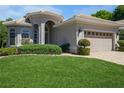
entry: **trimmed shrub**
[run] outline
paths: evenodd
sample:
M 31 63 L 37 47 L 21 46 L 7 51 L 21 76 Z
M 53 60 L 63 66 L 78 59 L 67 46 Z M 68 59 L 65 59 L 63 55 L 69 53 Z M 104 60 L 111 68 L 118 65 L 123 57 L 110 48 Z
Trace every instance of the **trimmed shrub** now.
M 31 44 L 29 45 L 25 45 L 18 47 L 18 53 L 21 54 L 61 54 L 62 52 L 62 50 L 59 46 L 55 45 L 47 44 L 43 45 L 35 44 Z
M 69 45 L 69 43 L 65 43 L 61 45 L 60 46 L 63 52 L 69 52 L 70 43 Z
M 118 43 L 120 47 L 124 47 L 124 40 L 120 40 L 116 43 Z
M 118 46 L 117 49 L 119 51 L 124 51 L 124 40 L 119 40 L 117 43 L 119 44 L 119 48 Z
M 86 39 L 80 39 L 78 42 L 79 47 L 80 46 L 83 46 L 85 49 L 86 46 L 90 46 L 90 41 Z
M 4 56 L 17 54 L 16 48 L 1 48 L 0 51 L 0 56 Z
M 90 55 L 90 48 L 85 48 L 79 47 L 78 50 L 78 54 L 81 55 Z
M 90 41 L 86 39 L 80 39 L 78 42 L 79 47 L 78 48 L 78 54 L 81 55 L 90 55 L 90 48 L 85 48 L 88 46 L 90 46 Z M 82 46 L 83 46 L 83 47 L 82 48 Z

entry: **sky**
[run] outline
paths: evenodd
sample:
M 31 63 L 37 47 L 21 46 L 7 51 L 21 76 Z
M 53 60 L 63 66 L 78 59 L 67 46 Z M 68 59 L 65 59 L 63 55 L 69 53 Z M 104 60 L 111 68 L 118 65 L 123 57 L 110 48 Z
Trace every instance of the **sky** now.
M 65 20 L 75 15 L 76 14 L 82 14 L 80 13 L 87 15 L 92 15 L 90 14 L 95 13 L 99 10 L 104 10 L 102 9 L 112 12 L 116 7 L 116 5 L 50 5 L 52 6 L 48 5 L 47 6 L 43 5 L 26 5 L 28 6 L 22 5 L 0 5 L 0 20 L 4 20 L 9 17 L 10 17 L 16 20 L 17 19 L 21 18 L 27 14 L 25 13 L 36 11 L 42 11 L 40 10 L 46 11 L 44 10 L 52 11 L 59 14 L 63 15 L 63 16 Z

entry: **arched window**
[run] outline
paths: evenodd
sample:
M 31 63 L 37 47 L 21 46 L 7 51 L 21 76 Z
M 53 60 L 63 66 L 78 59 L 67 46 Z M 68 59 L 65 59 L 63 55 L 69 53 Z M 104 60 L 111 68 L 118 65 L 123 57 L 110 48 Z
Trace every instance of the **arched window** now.
M 51 42 L 52 38 L 52 33 L 53 25 L 56 24 L 52 21 L 47 21 L 45 25 L 45 43 L 47 44 L 48 43 L 52 43 L 52 40 Z
M 15 29 L 10 29 L 10 45 L 15 45 Z
M 49 30 L 49 28 L 46 23 L 45 30 L 45 44 L 49 43 L 49 34 L 50 36 Z

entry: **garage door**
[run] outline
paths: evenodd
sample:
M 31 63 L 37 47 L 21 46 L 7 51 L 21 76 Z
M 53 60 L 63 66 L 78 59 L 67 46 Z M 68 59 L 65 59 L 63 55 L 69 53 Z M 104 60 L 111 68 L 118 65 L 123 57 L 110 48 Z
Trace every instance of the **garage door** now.
M 112 34 L 108 33 L 99 33 L 95 34 L 95 32 L 92 36 L 91 32 L 92 33 L 91 31 L 90 35 L 85 35 L 85 38 L 89 40 L 91 44 L 90 49 L 91 47 L 91 51 L 111 51 L 112 49 Z M 85 32 L 85 34 L 86 34 L 86 33 Z
M 91 51 L 111 51 L 112 49 L 112 39 L 108 39 L 98 38 L 88 38 L 86 39 L 90 40 L 91 44 L 90 48 L 91 46 Z

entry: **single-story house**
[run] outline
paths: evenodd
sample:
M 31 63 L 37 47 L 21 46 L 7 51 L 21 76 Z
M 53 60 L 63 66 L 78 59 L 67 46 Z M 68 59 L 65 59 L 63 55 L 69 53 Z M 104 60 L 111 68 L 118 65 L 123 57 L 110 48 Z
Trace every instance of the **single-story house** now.
M 119 38 L 118 33 L 120 29 L 124 29 L 124 21 L 111 21 L 98 18 L 81 14 L 74 15 L 73 17 L 67 20 L 64 20 L 64 17 L 58 14 L 52 12 L 46 11 L 37 11 L 35 12 L 27 13 L 24 17 L 18 20 L 11 21 L 5 22 L 4 23 L 8 28 L 9 33 L 8 40 L 8 47 L 17 46 L 21 46 L 23 42 L 24 39 L 28 39 L 31 42 L 35 44 L 55 44 L 60 45 L 64 43 L 70 43 L 70 52 L 76 53 L 77 51 L 78 41 L 81 39 L 88 39 L 91 43 L 91 47 L 90 45 L 91 51 L 108 51 L 115 50 L 116 45 Z

